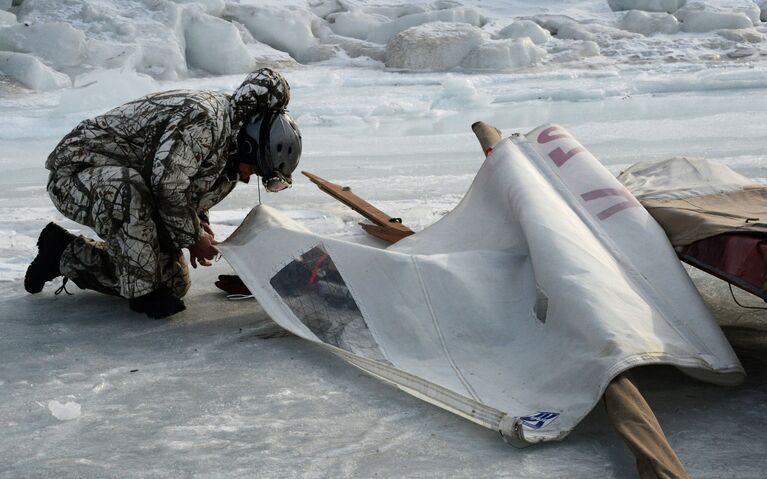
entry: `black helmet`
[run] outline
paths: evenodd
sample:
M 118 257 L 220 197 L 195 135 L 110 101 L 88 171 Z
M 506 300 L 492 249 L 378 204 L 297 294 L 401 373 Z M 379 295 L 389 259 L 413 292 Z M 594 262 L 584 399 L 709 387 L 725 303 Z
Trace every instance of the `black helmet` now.
M 237 138 L 237 151 L 236 155 L 239 162 L 254 165 L 257 173 L 262 179 L 264 185 L 268 191 L 279 191 L 292 185 L 291 173 L 297 168 L 302 150 L 302 140 L 300 131 L 294 120 L 285 112 L 281 111 L 267 110 L 252 117 L 243 126 Z

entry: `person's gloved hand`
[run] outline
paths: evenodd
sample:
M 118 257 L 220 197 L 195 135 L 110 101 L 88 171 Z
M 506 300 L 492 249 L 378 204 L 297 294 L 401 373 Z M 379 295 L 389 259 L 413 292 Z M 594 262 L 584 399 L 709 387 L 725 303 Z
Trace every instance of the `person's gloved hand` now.
M 217 243 L 212 234 L 209 233 L 204 229 L 200 238 L 195 244 L 189 247 L 190 258 L 190 262 L 193 268 L 197 268 L 197 262 L 203 266 L 212 266 L 210 260 L 214 259 L 219 252 L 215 246 Z

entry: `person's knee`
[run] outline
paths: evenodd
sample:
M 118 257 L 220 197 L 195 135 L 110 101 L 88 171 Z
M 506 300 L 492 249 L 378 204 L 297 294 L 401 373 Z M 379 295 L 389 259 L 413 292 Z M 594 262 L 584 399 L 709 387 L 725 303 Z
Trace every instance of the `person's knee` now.
M 109 237 L 120 234 L 126 230 L 131 230 L 129 236 L 134 236 L 138 232 L 143 232 L 143 236 L 147 236 L 149 232 L 155 229 L 152 218 L 154 207 L 149 189 L 138 172 L 130 168 L 108 167 L 102 167 L 89 172 L 88 182 L 91 186 L 91 216 L 90 220 L 94 228 L 100 235 Z

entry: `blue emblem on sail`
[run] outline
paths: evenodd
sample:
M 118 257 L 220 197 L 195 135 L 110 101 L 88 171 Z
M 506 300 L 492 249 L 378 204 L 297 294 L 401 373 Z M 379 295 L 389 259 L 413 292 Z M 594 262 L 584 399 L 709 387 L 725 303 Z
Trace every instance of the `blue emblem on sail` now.
M 532 429 L 540 429 L 546 426 L 555 420 L 560 414 L 556 412 L 550 412 L 542 411 L 531 415 L 525 416 L 518 418 L 522 421 L 523 425 L 528 427 Z

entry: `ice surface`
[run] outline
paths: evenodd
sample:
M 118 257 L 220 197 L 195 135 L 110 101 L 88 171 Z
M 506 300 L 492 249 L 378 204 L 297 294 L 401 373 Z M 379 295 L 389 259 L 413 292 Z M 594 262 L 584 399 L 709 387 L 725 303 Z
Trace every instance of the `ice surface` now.
M 59 101 L 56 109 L 57 113 L 74 113 L 86 111 L 92 111 L 107 110 L 114 106 L 148 94 L 157 90 L 157 83 L 147 75 L 119 69 L 112 70 L 101 70 L 80 75 L 76 79 L 75 84 L 76 90 L 65 91 L 60 94 Z
M 386 65 L 391 68 L 414 70 L 448 70 L 458 67 L 472 50 L 485 42 L 483 32 L 478 28 L 468 24 L 458 23 L 445 23 L 439 22 L 413 27 L 397 34 L 388 44 Z
M 386 43 L 390 40 L 398 33 L 410 28 L 430 23 L 441 22 L 448 24 L 454 23 L 459 24 L 465 24 L 475 26 L 480 26 L 483 22 L 481 16 L 477 10 L 470 8 L 453 8 L 449 9 L 417 13 L 400 17 L 390 22 L 381 25 L 368 35 L 367 40 L 378 43 Z
M 0 49 L 24 53 L 32 53 L 48 63 L 60 67 L 76 66 L 82 62 L 86 39 L 84 34 L 67 23 L 63 22 L 53 22 L 28 25 L 18 24 L 0 29 Z
M 644 35 L 649 35 L 657 33 L 670 34 L 678 33 L 680 29 L 679 21 L 672 15 L 665 13 L 649 13 L 636 10 L 631 10 L 625 14 L 621 20 L 621 24 L 624 29 L 631 32 L 640 33 Z
M 214 16 L 219 16 L 223 13 L 226 3 L 224 0 L 171 0 L 174 2 L 180 4 L 194 4 L 199 6 L 204 12 Z
M 57 419 L 61 421 L 67 421 L 79 418 L 81 415 L 81 405 L 73 401 L 68 401 L 64 403 L 54 400 L 48 401 L 47 407 L 52 415 Z
M 637 478 L 632 456 L 609 425 L 601 403 L 564 442 L 518 450 L 507 445 L 494 433 L 425 403 L 369 377 L 325 351 L 292 337 L 265 338 L 279 332 L 255 302 L 231 302 L 206 287 L 217 274 L 230 273 L 221 262 L 210 270 L 195 270 L 188 310 L 172 321 L 155 321 L 133 315 L 116 299 L 85 292 L 66 298 L 26 296 L 16 284 L 0 283 L 4 303 L 0 399 L 0 419 L 5 429 L 0 441 L 0 475 L 10 477 L 96 478 L 113 476 L 117 470 L 120 477 L 253 477 L 454 477 L 458 478 L 518 476 L 528 478 Z M 639 385 L 692 478 L 759 477 L 765 465 L 761 458 L 767 422 L 762 415 L 767 379 L 760 363 L 746 363 L 750 376 L 742 388 L 720 388 L 697 382 L 670 368 L 652 368 L 636 371 Z M 81 417 L 67 421 L 56 419 L 47 407 L 50 400 L 80 404 Z
M 17 23 L 17 19 L 15 14 L 4 10 L 0 10 L 0 27 L 13 25 Z
M 194 273 L 187 311 L 171 321 L 152 321 L 130 313 L 121 301 L 78 290 L 75 297 L 53 296 L 51 286 L 38 296 L 24 295 L 19 280 L 35 253 L 37 234 L 53 219 L 78 234 L 89 230 L 62 218 L 46 196 L 44 160 L 62 136 L 82 120 L 149 92 L 176 88 L 233 89 L 242 81 L 242 74 L 216 76 L 190 64 L 186 28 L 189 15 L 206 15 L 232 24 L 257 65 L 278 65 L 292 86 L 291 111 L 303 129 L 305 150 L 300 167 L 346 186 L 419 231 L 457 205 L 483 159 L 469 125 L 479 119 L 495 124 L 508 134 L 553 121 L 564 125 L 615 173 L 637 161 L 696 155 L 713 159 L 756 181 L 767 182 L 767 73 L 765 41 L 751 42 L 765 27 L 716 32 L 639 35 L 620 24 L 626 12 L 613 12 L 604 0 L 461 2 L 240 1 L 239 6 L 269 7 L 286 15 L 248 24 L 220 11 L 220 1 L 173 2 L 154 0 L 28 0 L 18 9 L 19 19 L 50 39 L 70 39 L 55 47 L 23 33 L 15 47 L 72 79 L 73 88 L 35 93 L 7 75 L 0 77 L 0 169 L 0 425 L 0 477 L 90 477 L 197 476 L 220 477 L 507 477 L 636 477 L 632 456 L 608 426 L 601 406 L 563 443 L 518 450 L 508 447 L 494 434 L 362 375 L 325 352 L 291 338 L 263 340 L 256 335 L 276 330 L 255 302 L 227 302 L 210 286 L 216 275 L 230 272 L 224 263 Z M 763 366 L 747 364 L 749 382 L 742 388 L 716 388 L 697 383 L 666 367 L 638 373 L 641 386 L 692 477 L 763 477 L 766 383 Z M 396 19 L 458 8 L 474 9 L 482 18 L 481 39 L 473 48 L 497 38 L 503 28 L 523 20 L 538 24 L 553 36 L 536 47 L 546 51 L 538 63 L 526 67 L 471 70 L 445 62 L 452 72 L 399 72 L 385 67 L 386 46 L 347 35 L 364 33 L 351 15 L 343 33 L 331 20 L 347 12 Z M 317 233 L 381 246 L 360 231 L 359 216 L 298 176 L 291 191 L 261 197 Z M 692 272 L 720 322 L 736 327 L 763 328 L 765 314 L 735 306 L 724 283 Z M 229 235 L 259 198 L 253 182 L 240 186 L 211 213 L 218 236 Z M 83 414 L 76 420 L 59 422 L 46 406 L 51 401 L 80 403 Z M 746 14 L 747 4 L 728 0 L 712 11 Z M 300 56 L 322 46 L 315 62 L 289 57 L 288 45 Z M 452 21 L 432 28 L 436 38 L 457 27 Z M 275 39 L 250 34 L 255 25 L 266 25 Z M 588 41 L 570 39 L 558 32 L 564 24 Z M 445 47 L 435 40 L 432 48 L 457 56 L 447 36 Z M 62 21 L 86 36 L 64 30 L 45 29 Z M 70 54 L 81 50 L 81 63 L 64 67 Z M 757 303 L 737 291 L 740 302 Z
M 461 65 L 452 58 L 457 52 L 453 33 L 463 25 L 478 27 L 492 39 L 530 39 L 546 51 L 531 50 L 519 44 L 502 44 L 486 40 L 481 51 L 485 58 L 473 57 L 466 63 L 484 70 L 506 71 L 510 68 L 570 64 L 578 68 L 584 58 L 594 58 L 588 64 L 603 63 L 619 65 L 639 61 L 673 62 L 738 61 L 767 53 L 760 32 L 720 33 L 722 29 L 744 29 L 760 23 L 760 7 L 750 0 L 733 0 L 721 3 L 654 0 L 630 2 L 596 0 L 531 2 L 519 0 L 501 2 L 420 0 L 415 2 L 401 3 L 277 0 L 225 2 L 220 0 L 30 0 L 13 9 L 20 21 L 5 11 L 0 19 L 0 50 L 32 54 L 48 66 L 73 77 L 91 70 L 125 68 L 148 74 L 159 80 L 173 80 L 212 74 L 240 73 L 257 65 L 280 66 L 319 63 L 377 68 L 451 70 Z M 401 32 L 417 27 L 421 37 L 438 53 L 434 61 L 418 61 L 398 47 Z M 640 12 L 674 12 L 684 31 L 703 35 L 680 36 L 672 17 L 651 14 Z M 637 35 L 673 34 L 676 38 L 644 42 Z M 551 34 L 560 42 L 550 42 Z M 631 6 L 632 12 L 621 12 Z M 396 37 L 396 44 L 387 46 Z
M 546 54 L 545 50 L 536 46 L 528 36 L 512 40 L 489 40 L 475 47 L 461 62 L 461 66 L 468 69 L 498 70 L 500 68 L 512 69 L 532 66 L 540 63 Z
M 658 12 L 673 13 L 685 5 L 686 0 L 606 0 L 612 10 L 617 11 L 634 10 L 652 12 Z
M 752 43 L 761 43 L 764 39 L 764 35 L 760 32 L 753 29 L 746 29 L 736 30 L 726 29 L 717 31 L 717 34 L 727 39 L 741 44 Z
M 541 44 L 545 43 L 551 39 L 550 33 L 542 28 L 540 25 L 530 20 L 517 20 L 502 29 L 498 32 L 497 36 L 501 38 L 516 38 L 527 37 L 536 44 Z
M 351 58 L 366 57 L 381 64 L 376 65 L 371 63 L 374 66 L 382 66 L 382 62 L 386 61 L 387 52 L 385 46 L 353 38 L 339 36 L 329 33 L 326 29 L 319 34 L 324 42 L 336 45 L 342 49 L 345 55 Z M 338 63 L 349 65 L 352 61 L 345 61 L 339 53 Z
M 359 10 L 352 10 L 330 15 L 328 17 L 332 30 L 339 35 L 363 40 L 367 40 L 369 33 L 384 24 L 390 22 L 389 18 L 385 16 L 377 14 L 369 14 Z
M 409 70 L 429 70 L 444 71 L 461 67 L 470 69 L 503 70 L 530 66 L 539 63 L 547 52 L 538 47 L 526 36 L 510 40 L 492 40 L 480 28 L 464 23 L 433 22 L 410 28 L 399 33 L 387 45 L 386 67 Z M 510 31 L 506 34 L 513 35 Z
M 752 24 L 760 24 L 760 9 L 758 5 L 751 0 L 731 0 L 727 2 L 706 2 L 698 0 L 688 3 L 673 14 L 681 21 L 684 22 L 692 21 L 696 23 L 706 24 L 708 22 L 735 25 L 744 24 L 741 15 L 747 17 Z M 721 27 L 719 28 L 746 28 L 744 27 Z
M 29 54 L 0 51 L 0 72 L 15 80 L 26 87 L 34 90 L 43 91 L 65 88 L 71 86 L 71 81 L 68 76 L 54 70 L 44 64 L 34 56 Z
M 442 89 L 432 101 L 431 106 L 433 108 L 451 109 L 471 107 L 475 108 L 488 107 L 492 101 L 492 96 L 480 93 L 471 79 L 460 76 L 449 75 L 442 83 Z
M 77 74 L 89 66 L 113 68 L 124 66 L 163 79 L 174 79 L 188 75 L 184 50 L 183 25 L 183 6 L 167 1 L 140 0 L 136 2 L 127 0 L 105 1 L 55 0 L 37 0 L 22 3 L 18 13 L 19 19 L 33 27 L 63 21 L 81 34 L 77 35 L 70 32 L 72 39 L 85 37 L 84 43 L 57 44 L 58 48 L 77 51 L 84 49 L 87 54 L 92 48 L 98 51 L 88 59 L 96 64 L 67 65 L 52 63 L 53 67 L 59 69 L 71 65 Z M 102 54 L 107 46 L 111 51 L 111 55 Z M 50 47 L 53 42 L 43 42 Z M 189 7 L 200 8 L 193 5 Z
M 310 49 L 319 43 L 312 30 L 313 13 L 307 9 L 291 5 L 287 6 L 264 6 L 228 4 L 225 15 L 234 19 L 246 26 L 254 38 L 275 48 L 289 53 L 292 57 L 300 61 L 305 60 L 310 56 Z
M 549 31 L 557 38 L 562 39 L 596 41 L 594 40 L 611 41 L 625 39 L 637 39 L 638 35 L 615 27 L 610 24 L 606 24 L 597 22 L 582 22 L 568 16 L 562 15 L 545 15 L 536 17 L 536 21 Z
M 682 29 L 687 32 L 696 32 L 694 33 L 708 32 L 723 29 L 738 29 L 749 28 L 753 26 L 752 21 L 743 13 L 709 12 L 711 11 L 691 11 L 682 16 Z
M 253 70 L 255 66 L 254 60 L 243 41 L 239 30 L 231 23 L 209 15 L 201 14 L 190 14 L 185 22 L 184 29 L 185 48 L 187 63 L 189 67 L 202 69 L 211 74 L 218 75 L 241 73 L 246 73 Z M 211 45 L 215 45 L 216 54 L 211 55 Z

